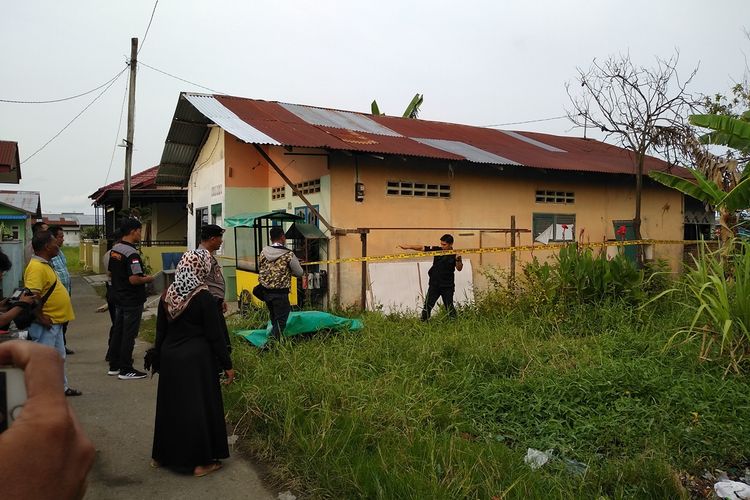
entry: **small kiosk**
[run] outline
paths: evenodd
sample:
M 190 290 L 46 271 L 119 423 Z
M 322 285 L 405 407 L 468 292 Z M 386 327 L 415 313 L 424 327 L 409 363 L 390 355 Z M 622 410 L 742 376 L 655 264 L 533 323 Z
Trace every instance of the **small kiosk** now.
M 240 310 L 245 310 L 252 304 L 259 306 L 264 304 L 251 294 L 253 289 L 258 283 L 259 263 L 260 253 L 265 245 L 270 244 L 269 232 L 273 226 L 282 226 L 286 222 L 302 221 L 303 217 L 279 211 L 240 214 L 225 219 L 225 227 L 234 229 L 236 276 L 238 303 Z M 297 280 L 293 277 L 289 295 L 291 305 L 297 305 Z

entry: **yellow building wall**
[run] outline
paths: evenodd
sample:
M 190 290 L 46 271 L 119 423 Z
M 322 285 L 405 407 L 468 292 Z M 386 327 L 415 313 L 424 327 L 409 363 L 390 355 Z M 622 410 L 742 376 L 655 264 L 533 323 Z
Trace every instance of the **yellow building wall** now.
M 613 220 L 631 220 L 634 213 L 634 177 L 608 175 L 461 164 L 415 159 L 402 160 L 380 159 L 364 155 L 358 157 L 358 176 L 352 158 L 337 154 L 330 160 L 331 180 L 332 225 L 341 228 L 400 227 L 433 229 L 370 231 L 367 242 L 368 256 L 399 252 L 398 243 L 438 245 L 440 236 L 448 231 L 454 235 L 456 249 L 480 247 L 480 228 L 510 228 L 511 215 L 516 217 L 516 228 L 532 230 L 533 213 L 575 214 L 577 235 L 583 230 L 583 240 L 593 242 L 615 239 Z M 644 238 L 679 240 L 683 238 L 682 194 L 648 182 L 642 198 L 642 234 Z M 343 305 L 359 303 L 361 284 L 361 263 L 339 264 L 341 272 L 340 288 L 336 283 L 336 266 L 331 267 L 331 295 L 339 294 Z M 444 199 L 385 195 L 388 179 L 451 185 L 451 198 Z M 465 255 L 472 263 L 475 285 L 483 287 L 482 271 L 491 265 L 509 270 L 510 254 Z M 536 190 L 566 191 L 575 193 L 575 204 L 535 203 Z M 361 256 L 361 242 L 358 233 L 339 237 L 339 257 Z M 654 257 L 666 259 L 675 271 L 680 268 L 682 247 L 678 245 L 657 246 Z M 510 235 L 482 233 L 481 247 L 510 245 Z M 365 200 L 361 203 L 354 202 L 354 185 L 357 180 L 365 184 Z M 533 256 L 527 252 L 518 254 L 517 272 Z M 532 232 L 521 234 L 517 245 L 532 245 Z M 534 253 L 539 258 L 551 257 L 553 252 L 540 249 Z M 331 257 L 335 256 L 336 243 L 331 242 Z M 449 230 L 444 228 L 466 228 L 459 230 Z

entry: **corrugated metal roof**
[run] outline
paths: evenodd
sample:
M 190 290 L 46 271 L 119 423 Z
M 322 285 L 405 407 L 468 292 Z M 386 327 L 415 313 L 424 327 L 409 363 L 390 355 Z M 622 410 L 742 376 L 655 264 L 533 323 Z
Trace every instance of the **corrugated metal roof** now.
M 520 165 L 516 162 L 462 142 L 443 139 L 414 138 L 417 141 L 429 145 L 450 153 L 453 153 L 475 163 L 485 163 L 505 165 Z
M 552 146 L 523 135 L 517 132 L 500 130 L 502 132 L 515 138 L 528 143 L 539 147 L 548 151 L 555 152 L 565 153 L 566 151 L 562 149 Z
M 278 104 L 300 118 L 304 121 L 310 124 L 344 129 L 381 135 L 396 136 L 397 137 L 401 135 L 386 127 L 363 115 L 346 111 L 341 111 L 284 103 Z
M 17 142 L 9 141 L 0 141 L 0 166 L 5 166 L 10 167 L 18 165 L 18 146 Z
M 176 184 L 156 186 L 156 179 L 160 166 L 155 166 L 141 172 L 131 175 L 131 191 L 142 190 L 151 190 L 175 188 L 180 189 L 180 187 Z M 96 202 L 105 196 L 107 192 L 114 191 L 124 191 L 124 179 L 123 179 L 99 188 L 95 193 L 88 196 Z
M 249 143 L 280 145 L 280 143 L 274 139 L 261 132 L 239 117 L 226 107 L 224 106 L 212 96 L 197 94 L 185 94 L 186 99 L 199 111 L 206 117 L 233 135 L 240 138 Z
M 34 215 L 41 216 L 40 203 L 40 196 L 39 192 L 33 191 L 0 191 L 0 203 Z
M 628 150 L 594 140 L 527 132 L 505 131 L 450 123 L 382 116 L 228 96 L 197 94 L 181 94 L 163 153 L 157 182 L 186 184 L 199 150 L 205 140 L 208 122 L 215 123 L 244 142 L 251 143 L 387 154 L 504 165 L 516 165 L 532 168 L 634 175 L 633 160 Z M 643 171 L 672 169 L 678 175 L 686 175 L 686 169 L 674 167 L 657 158 L 647 157 Z M 192 137 L 178 141 L 180 129 L 174 124 L 194 121 Z

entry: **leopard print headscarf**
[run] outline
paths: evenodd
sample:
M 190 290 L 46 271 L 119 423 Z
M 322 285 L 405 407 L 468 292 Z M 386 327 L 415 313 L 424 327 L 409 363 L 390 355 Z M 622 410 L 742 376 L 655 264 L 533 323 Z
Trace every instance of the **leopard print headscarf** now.
M 168 287 L 164 300 L 168 314 L 173 321 L 184 311 L 195 294 L 202 290 L 208 290 L 205 280 L 210 271 L 212 262 L 210 253 L 204 249 L 198 249 L 185 252 L 179 262 L 175 272 L 175 281 Z

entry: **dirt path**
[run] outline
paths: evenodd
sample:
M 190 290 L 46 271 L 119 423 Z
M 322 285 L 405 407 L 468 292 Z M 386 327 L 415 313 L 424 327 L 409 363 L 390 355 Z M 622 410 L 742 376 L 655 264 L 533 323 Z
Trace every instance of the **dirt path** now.
M 69 325 L 68 344 L 76 353 L 68 358 L 67 367 L 70 385 L 82 391 L 84 395 L 70 400 L 85 431 L 96 446 L 97 458 L 90 476 L 86 499 L 131 500 L 143 498 L 166 499 L 271 499 L 276 497 L 264 487 L 251 463 L 230 447 L 232 457 L 224 461 L 224 469 L 201 479 L 178 474 L 162 469 L 153 469 L 149 466 L 154 417 L 157 380 L 153 379 L 123 381 L 107 376 L 108 365 L 104 362 L 109 326 L 109 314 L 93 312 L 104 302 L 83 278 L 73 277 L 73 301 L 77 319 Z M 146 344 L 137 340 L 134 356 L 137 367 L 141 367 Z

